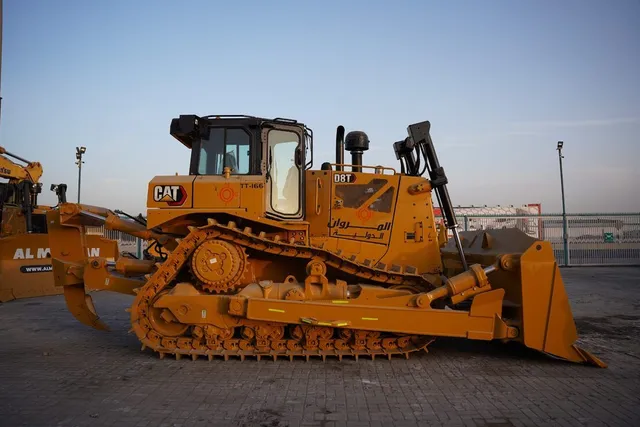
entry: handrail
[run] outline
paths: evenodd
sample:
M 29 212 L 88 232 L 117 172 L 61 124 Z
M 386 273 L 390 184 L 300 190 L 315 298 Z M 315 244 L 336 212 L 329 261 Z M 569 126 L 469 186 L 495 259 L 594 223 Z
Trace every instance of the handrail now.
M 340 173 L 351 172 L 344 169 L 345 166 L 361 168 L 363 169 L 365 168 L 386 171 L 384 170 L 392 171 L 394 175 L 398 174 L 396 170 L 394 169 L 395 168 L 378 165 L 379 166 L 359 165 L 349 164 L 333 163 L 329 163 L 329 165 L 333 167 L 336 166 L 342 166 L 344 170 L 337 171 L 332 169 L 331 171 Z

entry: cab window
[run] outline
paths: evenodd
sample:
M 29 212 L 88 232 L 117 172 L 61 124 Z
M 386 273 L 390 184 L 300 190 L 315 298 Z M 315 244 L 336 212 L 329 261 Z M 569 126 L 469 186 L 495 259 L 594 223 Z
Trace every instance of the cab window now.
M 209 139 L 201 139 L 198 167 L 198 174 L 205 175 L 219 175 L 223 173 L 225 167 L 231 168 L 231 174 L 248 174 L 250 169 L 250 160 L 251 156 L 250 141 L 250 136 L 244 129 L 236 128 L 211 128 Z

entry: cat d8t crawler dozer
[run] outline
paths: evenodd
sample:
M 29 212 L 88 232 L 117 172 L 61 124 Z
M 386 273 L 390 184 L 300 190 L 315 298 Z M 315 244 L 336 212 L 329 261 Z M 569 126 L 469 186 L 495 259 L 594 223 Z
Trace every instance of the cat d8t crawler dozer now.
M 99 329 L 108 329 L 96 313 L 92 299 L 85 291 L 85 286 L 133 295 L 130 311 L 131 330 L 143 344 L 163 357 L 283 358 L 405 356 L 423 350 L 439 336 L 484 340 L 514 341 L 560 359 L 606 367 L 600 359 L 575 345 L 577 331 L 551 244 L 514 229 L 460 233 L 447 189 L 447 177 L 437 158 L 430 135 L 429 121 L 408 126 L 408 136 L 392 145 L 402 171 L 380 166 L 364 166 L 361 155 L 370 147 L 365 132 L 337 130 L 335 163 L 324 163 L 320 169 L 313 169 L 312 131 L 303 124 L 291 119 L 268 119 L 246 116 L 205 116 L 184 115 L 172 120 L 169 133 L 191 151 L 190 173 L 185 176 L 155 176 L 148 185 L 147 221 L 122 219 L 109 210 L 94 206 L 66 203 L 47 213 L 55 283 L 63 288 L 68 308 L 79 321 Z M 155 255 L 140 259 L 122 258 L 113 263 L 99 257 L 87 257 L 84 227 L 101 225 L 155 242 Z M 445 228 L 439 229 L 432 203 L 433 193 L 442 209 Z M 351 164 L 344 164 L 345 149 L 351 153 Z

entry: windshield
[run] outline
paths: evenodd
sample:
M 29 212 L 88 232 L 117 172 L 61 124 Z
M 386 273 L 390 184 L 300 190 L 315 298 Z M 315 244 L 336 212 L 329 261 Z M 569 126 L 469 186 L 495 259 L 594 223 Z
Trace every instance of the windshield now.
M 250 136 L 244 129 L 238 128 L 211 128 L 209 139 L 201 139 L 198 167 L 198 174 L 205 175 L 218 175 L 223 173 L 224 167 L 231 167 L 231 174 L 248 174 L 250 167 Z

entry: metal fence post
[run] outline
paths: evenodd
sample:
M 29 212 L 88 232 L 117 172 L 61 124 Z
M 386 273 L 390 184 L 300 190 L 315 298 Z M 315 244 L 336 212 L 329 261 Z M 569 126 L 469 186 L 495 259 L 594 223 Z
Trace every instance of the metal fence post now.
M 567 223 L 567 217 L 565 213 L 564 221 L 565 237 L 564 235 L 565 265 L 570 267 L 571 263 L 570 249 L 569 236 L 569 227 Z
M 138 238 L 136 238 L 137 250 L 137 257 L 138 259 L 142 259 L 142 239 Z
M 560 176 L 561 186 L 562 205 L 563 225 L 563 245 L 564 265 L 567 266 L 569 265 L 568 240 L 568 231 L 566 215 L 565 198 L 564 186 L 563 175 L 563 166 L 562 161 L 563 157 L 562 152 L 563 145 L 563 141 L 558 141 L 557 145 L 557 149 L 559 157 Z
M 466 215 L 464 215 L 464 230 L 467 231 L 468 231 L 468 216 Z

